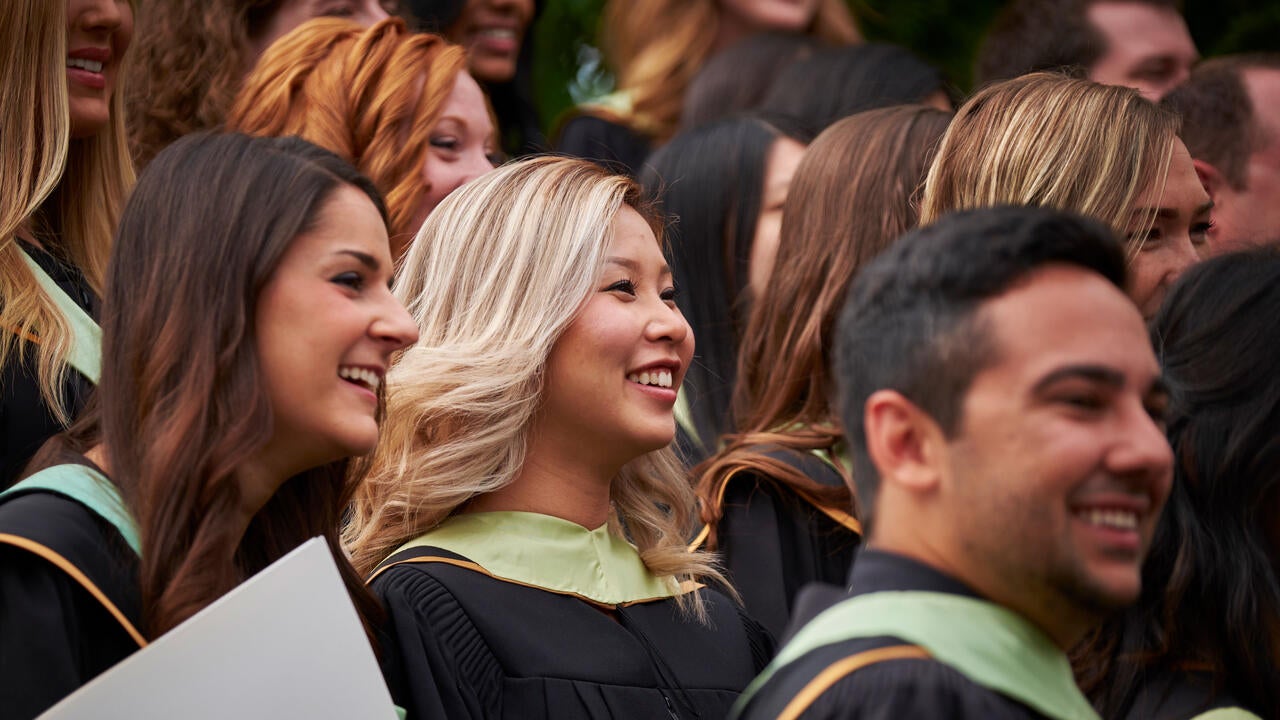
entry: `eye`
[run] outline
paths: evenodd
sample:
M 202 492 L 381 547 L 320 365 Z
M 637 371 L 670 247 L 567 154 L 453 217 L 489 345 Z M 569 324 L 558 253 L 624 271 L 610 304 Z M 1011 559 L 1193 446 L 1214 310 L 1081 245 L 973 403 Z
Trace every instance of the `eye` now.
M 678 290 L 674 287 L 669 287 L 660 292 L 660 298 L 665 302 L 670 303 L 674 303 L 678 296 Z
M 333 5 L 320 10 L 319 16 L 324 17 L 353 17 L 355 13 L 353 8 L 349 5 L 345 4 Z
M 496 167 L 502 165 L 508 159 L 505 153 L 498 151 L 486 151 L 486 158 L 490 164 Z
M 1212 220 L 1193 224 L 1190 231 L 1190 237 L 1193 244 L 1198 246 L 1206 243 L 1208 233 L 1217 225 Z
M 432 147 L 450 151 L 455 151 L 459 145 L 459 141 L 456 137 L 450 136 L 439 136 L 430 138 L 429 142 Z
M 636 295 L 636 287 L 634 282 L 629 279 L 625 279 L 616 282 L 605 288 L 605 292 L 620 292 L 633 297 Z
M 1159 245 L 1163 239 L 1159 228 L 1152 228 L 1145 231 L 1138 231 L 1127 235 L 1127 239 L 1130 244 L 1137 243 L 1141 250 L 1153 249 Z
M 335 284 L 345 286 L 357 291 L 363 289 L 365 282 L 364 276 L 357 272 L 352 271 L 341 273 L 330 279 Z
M 1065 393 L 1057 398 L 1058 402 L 1072 409 L 1093 412 L 1103 409 L 1106 404 L 1106 399 L 1101 393 L 1081 391 Z

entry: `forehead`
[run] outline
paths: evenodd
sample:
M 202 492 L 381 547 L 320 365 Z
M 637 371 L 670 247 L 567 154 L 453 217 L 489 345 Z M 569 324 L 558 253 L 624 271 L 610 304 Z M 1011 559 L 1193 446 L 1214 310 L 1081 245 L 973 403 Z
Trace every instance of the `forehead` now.
M 1196 57 L 1196 51 L 1183 19 L 1177 11 L 1170 8 L 1157 7 L 1140 2 L 1098 2 L 1090 5 L 1086 11 L 1087 20 L 1106 38 L 1108 52 L 1134 56 L 1166 55 L 1170 54 L 1192 58 Z
M 373 203 L 363 192 L 349 185 L 342 185 L 331 192 L 319 207 L 311 228 L 294 239 L 287 250 L 285 258 L 298 258 L 324 256 L 345 250 L 358 251 L 382 260 L 389 256 L 388 237 L 385 224 Z
M 1280 139 L 1280 69 L 1260 68 L 1249 68 L 1242 73 L 1241 78 L 1250 99 L 1255 124 L 1264 131 L 1264 139 L 1275 145 Z
M 993 364 L 978 375 L 992 375 L 1002 389 L 1025 389 L 1050 372 L 1068 365 L 1090 365 L 1107 367 L 1124 375 L 1129 384 L 1143 387 L 1160 373 L 1141 316 L 1130 299 L 1100 275 L 1067 265 L 1051 265 L 1035 271 L 1014 287 L 981 307 L 979 317 L 993 343 L 995 358 Z
M 625 259 L 648 264 L 660 264 L 665 266 L 665 260 L 653 230 L 643 216 L 633 208 L 623 205 L 614 217 L 610 225 L 607 257 Z
M 1171 144 L 1167 174 L 1162 178 L 1155 178 L 1135 196 L 1133 209 L 1148 208 L 1171 208 L 1189 215 L 1209 201 L 1209 197 L 1197 175 L 1193 161 L 1184 143 L 1179 139 L 1174 139 Z

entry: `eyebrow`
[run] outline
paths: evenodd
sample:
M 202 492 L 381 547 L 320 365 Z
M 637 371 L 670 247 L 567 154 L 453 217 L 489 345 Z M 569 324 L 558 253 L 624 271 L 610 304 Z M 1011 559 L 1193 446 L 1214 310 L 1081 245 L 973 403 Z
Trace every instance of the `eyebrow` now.
M 1156 217 L 1162 219 L 1173 219 L 1177 217 L 1178 213 L 1176 209 L 1167 207 L 1153 208 L 1142 207 L 1133 209 L 1133 216 L 1141 216 L 1152 214 Z M 1191 216 L 1194 217 L 1202 215 L 1210 211 L 1216 205 L 1213 201 L 1209 200 L 1192 211 Z
M 334 254 L 346 255 L 354 258 L 369 269 L 376 272 L 380 267 L 379 261 L 374 257 L 366 253 L 354 250 L 347 249 L 338 251 Z
M 1079 379 L 1108 386 L 1117 389 L 1125 386 L 1124 374 L 1110 367 L 1098 365 L 1068 365 L 1054 370 L 1043 377 L 1033 387 L 1034 392 L 1039 393 L 1059 382 L 1070 379 Z M 1167 396 L 1169 392 L 1167 383 L 1162 376 L 1156 375 L 1143 394 L 1148 397 L 1155 396 Z
M 618 265 L 623 267 L 634 273 L 640 273 L 640 264 L 632 259 L 628 258 L 613 256 L 606 258 L 606 262 Z M 668 275 L 672 273 L 669 265 L 665 263 L 659 269 L 659 275 Z

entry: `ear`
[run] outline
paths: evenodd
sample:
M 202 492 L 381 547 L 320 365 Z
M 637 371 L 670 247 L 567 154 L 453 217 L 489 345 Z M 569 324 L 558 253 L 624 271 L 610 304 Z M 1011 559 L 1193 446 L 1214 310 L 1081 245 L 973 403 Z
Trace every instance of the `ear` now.
M 1218 197 L 1225 184 L 1225 179 L 1221 173 L 1214 166 L 1207 162 L 1199 159 L 1193 159 L 1193 164 L 1197 175 L 1201 183 L 1211 200 L 1218 201 Z
M 882 486 L 891 483 L 915 493 L 929 493 L 936 489 L 942 477 L 941 463 L 945 456 L 945 436 L 935 421 L 912 402 L 896 391 L 883 390 L 872 393 L 864 406 L 864 424 L 869 454 L 880 473 Z

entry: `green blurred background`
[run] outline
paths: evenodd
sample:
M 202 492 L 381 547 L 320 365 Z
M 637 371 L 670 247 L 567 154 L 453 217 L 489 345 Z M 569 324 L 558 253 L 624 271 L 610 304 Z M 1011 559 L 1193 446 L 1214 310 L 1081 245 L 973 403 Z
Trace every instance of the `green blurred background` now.
M 866 38 L 902 44 L 943 70 L 951 82 L 964 93 L 970 89 L 972 61 L 984 29 L 1004 0 L 849 0 Z M 535 92 L 545 127 L 549 127 L 561 113 L 576 103 L 612 89 L 612 76 L 601 65 L 598 50 L 594 47 L 603 0 L 548 0 L 535 28 Z M 1192 36 L 1204 56 L 1256 50 L 1280 50 L 1280 0 L 1185 0 L 1185 13 Z

